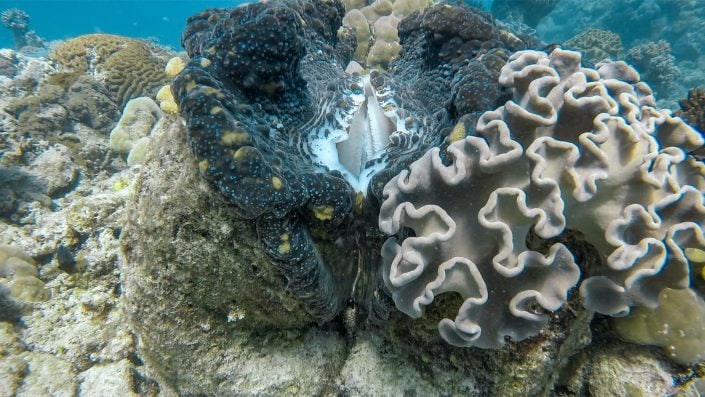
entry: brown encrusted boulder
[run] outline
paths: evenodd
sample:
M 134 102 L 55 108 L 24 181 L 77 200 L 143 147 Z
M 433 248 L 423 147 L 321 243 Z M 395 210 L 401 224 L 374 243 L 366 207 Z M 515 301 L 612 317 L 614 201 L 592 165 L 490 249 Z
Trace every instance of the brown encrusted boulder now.
M 143 356 L 167 385 L 187 394 L 240 395 L 255 385 L 261 393 L 272 395 L 296 383 L 303 395 L 318 395 L 328 373 L 332 377 L 332 361 L 339 360 L 343 350 L 342 339 L 327 331 L 305 331 L 314 320 L 286 289 L 286 280 L 273 267 L 260 248 L 252 221 L 241 219 L 202 179 L 184 141 L 183 119 L 165 116 L 157 127 L 146 162 L 137 178 L 121 238 L 122 255 L 121 274 L 125 307 L 131 327 L 140 337 Z M 256 359 L 265 369 L 279 367 L 280 375 L 265 380 L 266 369 L 256 371 L 247 363 Z M 312 334 L 316 334 L 316 343 L 305 344 Z M 296 379 L 311 379 L 302 383 Z

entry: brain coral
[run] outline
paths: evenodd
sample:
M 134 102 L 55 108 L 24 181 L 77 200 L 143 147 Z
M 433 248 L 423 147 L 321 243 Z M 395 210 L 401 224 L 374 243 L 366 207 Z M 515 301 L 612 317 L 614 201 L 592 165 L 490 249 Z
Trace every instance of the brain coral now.
M 656 307 L 661 289 L 688 287 L 689 267 L 683 249 L 704 247 L 705 206 L 702 192 L 705 187 L 705 165 L 685 153 L 703 143 L 702 137 L 680 119 L 655 108 L 651 92 L 634 70 L 622 62 L 597 64 L 597 70 L 581 67 L 579 53 L 557 49 L 550 54 L 523 50 L 512 55 L 500 73 L 499 82 L 511 90 L 513 98 L 504 105 L 479 117 L 476 134 L 454 142 L 443 154 L 435 147 L 386 185 L 379 220 L 380 228 L 390 236 L 383 248 L 385 279 L 398 309 L 417 318 L 439 293 L 459 293 L 464 301 L 454 319 L 443 319 L 438 326 L 442 337 L 455 346 L 502 347 L 507 336 L 516 341 L 536 334 L 548 320 L 547 312 L 558 310 L 578 283 L 585 308 L 609 315 L 625 315 L 632 306 Z M 591 246 L 597 257 L 586 263 L 560 241 L 570 233 Z
M 61 43 L 54 48 L 49 55 L 52 60 L 62 66 L 64 70 L 80 73 L 86 73 L 103 76 L 108 89 L 114 97 L 120 108 L 132 98 L 147 96 L 154 97 L 158 89 L 168 82 L 168 78 L 164 72 L 167 62 L 175 55 L 169 51 L 143 41 L 114 35 L 102 34 L 92 34 L 81 36 Z
M 288 279 L 290 290 L 295 291 L 315 316 L 325 322 L 337 313 L 356 280 L 333 281 L 346 265 L 326 263 L 314 241 L 322 236 L 330 242 L 365 241 L 374 246 L 381 236 L 374 226 L 376 215 L 356 218 L 359 213 L 375 213 L 383 187 L 392 176 L 432 146 L 440 144 L 453 122 L 447 108 L 453 75 L 450 67 L 431 48 L 437 44 L 432 39 L 441 36 L 456 43 L 463 40 L 448 24 L 457 21 L 442 19 L 453 15 L 461 22 L 477 22 L 472 31 L 482 31 L 464 43 L 468 59 L 502 44 L 489 16 L 466 6 L 433 5 L 423 12 L 429 18 L 418 18 L 403 31 L 411 49 L 390 65 L 389 71 L 376 70 L 366 74 L 344 72 L 354 53 L 352 31 L 340 29 L 345 10 L 341 1 L 266 1 L 231 9 L 208 9 L 189 18 L 181 43 L 191 58 L 171 86 L 179 111 L 187 123 L 187 140 L 202 174 L 242 217 L 256 219 L 259 238 L 271 259 Z M 381 284 L 374 267 L 363 279 Z M 369 255 L 368 266 L 376 266 L 374 255 Z M 460 61 L 459 51 L 452 54 Z M 402 49 L 406 42 L 400 35 Z

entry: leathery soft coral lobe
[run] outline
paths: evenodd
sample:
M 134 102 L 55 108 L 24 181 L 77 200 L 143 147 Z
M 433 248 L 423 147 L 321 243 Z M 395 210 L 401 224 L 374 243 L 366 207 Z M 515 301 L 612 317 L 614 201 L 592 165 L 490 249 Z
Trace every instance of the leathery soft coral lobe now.
M 582 67 L 580 53 L 558 49 L 549 54 L 523 50 L 512 55 L 500 73 L 499 83 L 511 90 L 513 98 L 494 111 L 485 112 L 477 122 L 476 134 L 452 143 L 445 153 L 435 147 L 386 185 L 379 220 L 380 228 L 390 236 L 383 248 L 384 276 L 398 310 L 418 318 L 437 295 L 453 291 L 464 298 L 455 318 L 439 322 L 440 335 L 451 345 L 501 348 L 507 336 L 516 341 L 535 335 L 548 321 L 548 313 L 559 309 L 566 302 L 573 288 L 578 287 L 585 308 L 612 316 L 626 315 L 633 306 L 656 307 L 663 288 L 683 289 L 689 285 L 689 266 L 684 249 L 705 247 L 704 222 L 705 165 L 686 153 L 703 144 L 703 136 L 667 111 L 657 109 L 650 89 L 640 81 L 637 72 L 623 62 L 603 62 L 594 69 Z M 578 236 L 598 254 L 588 266 L 560 239 L 567 234 Z

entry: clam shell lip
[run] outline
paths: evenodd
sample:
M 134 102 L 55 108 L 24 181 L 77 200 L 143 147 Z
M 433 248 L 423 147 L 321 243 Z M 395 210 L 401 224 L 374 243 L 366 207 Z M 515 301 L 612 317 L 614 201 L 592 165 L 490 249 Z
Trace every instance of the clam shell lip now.
M 397 147 L 403 150 L 411 150 L 419 141 L 420 127 L 412 113 L 400 107 L 393 88 L 381 79 L 379 71 L 364 75 L 354 73 L 347 76 L 340 84 L 340 93 L 332 100 L 322 106 L 321 110 L 307 126 L 309 130 L 307 143 L 312 163 L 322 168 L 339 171 L 355 190 L 364 194 L 372 177 L 387 165 L 386 153 L 390 147 Z

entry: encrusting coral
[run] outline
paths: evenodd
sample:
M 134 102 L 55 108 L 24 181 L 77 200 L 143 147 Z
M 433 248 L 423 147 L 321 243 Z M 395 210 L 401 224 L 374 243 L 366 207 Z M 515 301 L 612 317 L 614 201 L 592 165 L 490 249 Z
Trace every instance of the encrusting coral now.
M 400 311 L 417 318 L 439 293 L 456 292 L 465 300 L 454 319 L 443 319 L 438 326 L 443 339 L 456 346 L 502 347 L 506 335 L 517 341 L 536 334 L 548 320 L 547 312 L 558 310 L 578 284 L 585 308 L 613 316 L 626 315 L 632 306 L 657 307 L 659 294 L 663 288 L 686 288 L 689 282 L 689 266 L 683 249 L 704 247 L 705 209 L 702 192 L 705 187 L 705 165 L 685 153 L 703 144 L 701 135 L 668 112 L 656 109 L 650 89 L 639 81 L 638 74 L 623 62 L 598 63 L 596 70 L 581 67 L 579 53 L 557 49 L 550 54 L 523 50 L 512 55 L 500 74 L 499 83 L 511 90 L 514 98 L 496 110 L 481 115 L 475 135 L 452 143 L 445 154 L 434 148 L 387 184 L 379 218 L 380 228 L 390 236 L 383 249 L 386 282 Z M 571 234 L 591 247 L 596 256 L 576 263 L 575 252 L 560 241 Z

